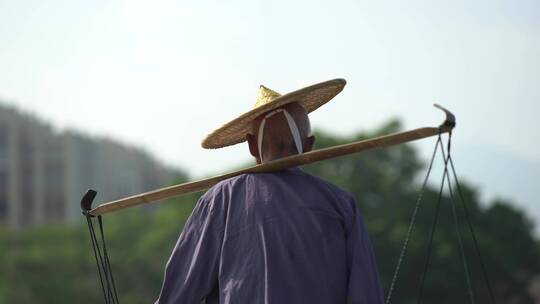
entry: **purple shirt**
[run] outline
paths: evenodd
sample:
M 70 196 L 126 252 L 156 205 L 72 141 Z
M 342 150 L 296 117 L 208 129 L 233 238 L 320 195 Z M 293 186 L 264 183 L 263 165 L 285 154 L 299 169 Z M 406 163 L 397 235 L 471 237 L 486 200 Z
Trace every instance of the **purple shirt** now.
M 218 183 L 199 199 L 179 238 L 166 267 L 163 286 L 157 304 L 199 303 L 206 298 L 206 303 L 236 303 L 257 304 L 310 303 L 314 304 L 347 303 L 383 303 L 383 296 L 372 246 L 353 197 L 337 187 L 297 168 L 292 168 L 280 172 L 270 173 L 244 174 Z

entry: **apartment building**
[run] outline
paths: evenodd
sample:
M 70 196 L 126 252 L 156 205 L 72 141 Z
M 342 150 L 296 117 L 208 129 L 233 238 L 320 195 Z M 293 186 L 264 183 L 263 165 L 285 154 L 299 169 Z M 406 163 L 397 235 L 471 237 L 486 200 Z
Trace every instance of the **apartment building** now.
M 88 188 L 98 190 L 97 200 L 103 202 L 165 186 L 184 175 L 180 171 L 165 167 L 157 162 L 147 153 L 138 148 L 127 146 L 108 139 L 94 138 L 71 131 L 60 132 L 33 116 L 0 104 L 0 226 L 6 226 L 18 229 L 53 222 L 75 223 L 81 221 L 80 198 Z

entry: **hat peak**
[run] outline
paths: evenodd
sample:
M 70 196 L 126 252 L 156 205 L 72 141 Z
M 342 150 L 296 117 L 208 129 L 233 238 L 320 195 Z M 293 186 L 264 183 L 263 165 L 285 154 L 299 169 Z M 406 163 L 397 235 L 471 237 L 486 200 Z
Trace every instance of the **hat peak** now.
M 258 94 L 257 98 L 255 102 L 254 108 L 256 108 L 268 103 L 277 98 L 281 96 L 281 94 L 270 89 L 263 85 L 260 85 Z

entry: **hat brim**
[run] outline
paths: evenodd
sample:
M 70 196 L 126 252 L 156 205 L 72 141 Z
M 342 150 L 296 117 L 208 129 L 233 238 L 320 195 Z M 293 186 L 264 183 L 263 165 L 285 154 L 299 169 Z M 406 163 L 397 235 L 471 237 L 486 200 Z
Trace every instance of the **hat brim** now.
M 215 130 L 204 138 L 200 146 L 206 149 L 216 149 L 240 143 L 246 141 L 246 135 L 251 131 L 251 122 L 260 115 L 292 102 L 298 102 L 303 105 L 307 112 L 310 113 L 329 101 L 342 91 L 347 82 L 343 79 L 334 79 L 303 88 L 283 95 L 275 99 L 270 102 L 243 114 Z

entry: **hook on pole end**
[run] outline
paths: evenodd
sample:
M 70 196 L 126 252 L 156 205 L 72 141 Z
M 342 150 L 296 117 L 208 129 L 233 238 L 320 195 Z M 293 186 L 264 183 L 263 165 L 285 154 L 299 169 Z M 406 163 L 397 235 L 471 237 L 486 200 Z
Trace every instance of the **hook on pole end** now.
M 446 113 L 446 118 L 444 122 L 440 125 L 441 129 L 443 127 L 454 128 L 456 124 L 456 120 L 454 114 L 452 113 L 447 109 L 440 105 L 435 103 L 434 106 L 435 107 L 441 110 Z
M 84 195 L 81 200 L 80 205 L 81 205 L 82 213 L 87 216 L 91 216 L 89 212 L 92 208 L 92 204 L 97 194 L 96 190 L 89 189 Z

